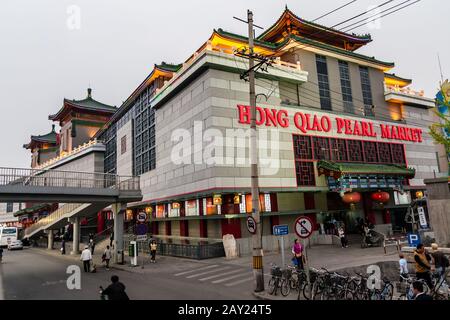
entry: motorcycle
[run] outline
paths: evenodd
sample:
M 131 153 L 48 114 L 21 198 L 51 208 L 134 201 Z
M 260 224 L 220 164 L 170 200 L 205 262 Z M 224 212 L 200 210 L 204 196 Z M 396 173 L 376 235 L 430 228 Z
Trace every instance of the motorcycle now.
M 382 236 L 378 234 L 372 230 L 368 230 L 370 231 L 364 233 L 363 236 L 362 243 L 361 241 L 361 246 L 362 248 L 375 247 L 380 246 L 382 241 Z

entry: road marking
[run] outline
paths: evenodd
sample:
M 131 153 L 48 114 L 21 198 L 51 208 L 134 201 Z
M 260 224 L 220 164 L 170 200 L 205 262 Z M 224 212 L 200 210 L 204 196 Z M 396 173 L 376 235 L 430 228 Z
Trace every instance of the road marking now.
M 232 274 L 237 272 L 241 272 L 243 270 L 233 270 L 231 271 L 217 275 L 210 276 L 206 278 L 199 279 L 199 281 L 205 281 L 216 278 L 226 275 Z
M 253 275 L 252 277 L 245 279 L 230 283 L 225 285 L 225 286 L 229 287 L 233 286 L 246 282 L 254 280 L 254 279 Z
M 248 275 L 246 274 L 238 274 L 240 275 L 236 275 L 222 279 L 216 280 L 211 282 L 214 284 L 220 283 L 231 280 L 236 278 L 241 277 L 245 275 Z
M 222 268 L 208 271 L 197 274 L 192 275 L 185 277 L 188 279 L 195 278 L 203 275 L 208 274 L 215 272 L 222 271 L 230 269 L 230 267 L 224 267 L 226 268 Z
M 209 266 L 197 269 L 192 270 L 179 273 L 175 274 L 175 276 L 179 276 L 194 272 L 199 271 L 200 271 L 216 267 L 219 265 L 211 265 Z

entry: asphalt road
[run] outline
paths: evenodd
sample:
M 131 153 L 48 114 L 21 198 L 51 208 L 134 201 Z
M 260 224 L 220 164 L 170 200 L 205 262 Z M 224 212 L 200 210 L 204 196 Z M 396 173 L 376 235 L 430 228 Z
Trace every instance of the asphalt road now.
M 0 266 L 0 298 L 18 300 L 32 299 L 47 300 L 77 300 L 81 299 L 96 300 L 100 299 L 99 286 L 105 287 L 109 284 L 111 275 L 116 274 L 125 285 L 130 299 L 146 299 L 155 300 L 159 299 L 174 300 L 213 300 L 218 299 L 231 300 L 254 299 L 252 292 L 253 283 L 250 269 L 219 262 L 201 262 L 179 259 L 173 259 L 161 257 L 158 263 L 145 266 L 144 270 L 136 272 L 99 268 L 97 273 L 85 273 L 81 270 L 81 289 L 68 289 L 66 281 L 70 275 L 66 273 L 67 267 L 71 265 L 82 265 L 77 261 L 55 255 L 49 255 L 42 250 L 26 249 L 22 251 L 4 251 L 3 262 Z

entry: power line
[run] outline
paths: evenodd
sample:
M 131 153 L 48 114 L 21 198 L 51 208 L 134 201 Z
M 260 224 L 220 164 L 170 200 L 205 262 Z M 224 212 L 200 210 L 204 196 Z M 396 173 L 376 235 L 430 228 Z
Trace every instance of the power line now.
M 348 6 L 352 4 L 358 0 L 354 0 L 352 1 L 351 1 L 329 12 L 324 14 L 317 18 L 313 20 L 312 21 L 312 22 L 316 22 L 316 21 L 325 17 L 331 14 Z
M 372 22 L 374 21 L 390 15 L 401 10 L 413 5 L 423 0 L 417 0 L 409 4 L 397 9 L 393 11 L 376 18 L 373 19 L 359 25 L 348 30 L 346 31 L 350 31 L 358 28 L 365 25 L 370 22 Z
M 391 10 L 392 9 L 400 6 L 408 2 L 413 1 L 411 0 L 407 0 L 403 2 L 401 2 L 401 3 L 384 10 L 369 17 L 359 20 L 358 21 L 346 26 L 341 29 L 338 30 L 346 32 L 345 31 L 345 29 L 358 24 L 367 20 L 374 17 L 379 17 L 381 14 Z

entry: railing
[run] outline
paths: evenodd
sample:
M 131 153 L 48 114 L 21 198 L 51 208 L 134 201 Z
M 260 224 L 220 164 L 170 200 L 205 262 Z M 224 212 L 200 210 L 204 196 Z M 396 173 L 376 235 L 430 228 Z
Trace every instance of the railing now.
M 66 171 L 31 169 L 9 168 L 0 167 L 0 186 L 13 185 L 40 187 L 77 188 L 102 189 L 111 188 L 120 190 L 135 191 L 140 190 L 140 182 L 139 177 L 120 176 L 113 174 Z
M 71 204 L 66 204 L 47 216 L 41 219 L 26 229 L 25 230 L 25 236 L 28 236 L 38 230 L 54 222 L 59 220 L 65 215 L 79 208 L 85 204 L 73 203 L 69 203 Z
M 385 83 L 385 91 L 388 92 L 398 93 L 408 95 L 417 97 L 421 98 L 425 97 L 425 95 L 424 90 L 418 91 L 416 91 L 408 87 L 404 88 L 398 87 L 400 86 L 390 85 L 386 85 Z
M 96 145 L 101 145 L 102 143 L 103 142 L 96 140 L 98 139 L 94 139 L 75 148 L 68 152 L 63 152 L 58 156 L 49 160 L 42 164 L 36 167 L 38 169 L 43 169 L 62 160 L 79 153 L 87 149 Z

